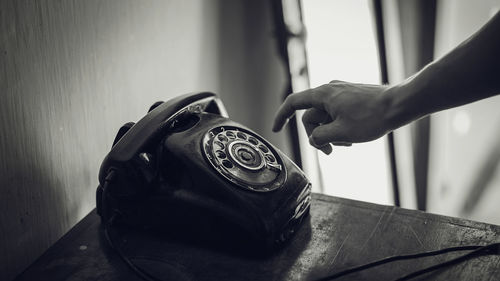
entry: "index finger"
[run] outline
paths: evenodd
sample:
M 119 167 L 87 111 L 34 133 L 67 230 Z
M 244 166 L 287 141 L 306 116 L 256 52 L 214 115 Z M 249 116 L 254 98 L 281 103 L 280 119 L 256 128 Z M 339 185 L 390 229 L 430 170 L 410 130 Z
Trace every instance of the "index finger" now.
M 282 128 L 290 117 L 292 117 L 295 111 L 302 109 L 307 109 L 313 107 L 318 107 L 317 101 L 313 94 L 313 89 L 309 89 L 304 91 L 290 94 L 285 100 L 278 110 L 274 120 L 273 131 L 276 132 L 282 129 Z

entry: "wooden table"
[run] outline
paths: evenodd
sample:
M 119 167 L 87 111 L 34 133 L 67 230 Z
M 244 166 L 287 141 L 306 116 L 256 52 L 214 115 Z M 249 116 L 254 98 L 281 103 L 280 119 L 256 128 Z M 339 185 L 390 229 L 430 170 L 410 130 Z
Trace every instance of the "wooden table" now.
M 125 234 L 121 237 L 125 247 L 135 247 L 137 253 L 134 261 L 155 276 L 160 276 L 165 280 L 311 280 L 331 274 L 353 266 L 362 264 L 389 256 L 435 250 L 446 247 L 462 245 L 483 245 L 500 241 L 500 226 L 492 225 L 389 206 L 385 206 L 317 194 L 313 194 L 311 215 L 288 246 L 277 253 L 263 257 L 257 257 L 175 242 L 155 235 L 133 233 Z M 15 280 L 142 280 L 130 270 L 120 258 L 109 246 L 104 236 L 99 216 L 93 211 L 56 243 Z M 411 280 L 500 280 L 500 255 L 490 255 L 475 258 L 456 265 L 436 271 Z M 437 256 L 396 262 L 349 275 L 337 280 L 392 280 L 419 269 L 453 258 L 467 252 L 459 252 Z

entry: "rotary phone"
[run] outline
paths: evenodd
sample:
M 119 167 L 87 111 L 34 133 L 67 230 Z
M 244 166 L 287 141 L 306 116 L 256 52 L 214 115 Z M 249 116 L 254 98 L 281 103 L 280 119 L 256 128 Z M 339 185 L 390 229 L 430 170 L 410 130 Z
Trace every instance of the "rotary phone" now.
M 99 186 L 97 190 L 97 211 L 105 224 L 112 219 L 124 225 L 149 229 L 162 228 L 180 235 L 196 233 L 200 236 L 224 237 L 247 243 L 251 241 L 267 248 L 281 245 L 292 236 L 309 212 L 311 185 L 303 172 L 285 155 L 263 138 L 251 130 L 229 119 L 222 103 L 213 93 L 203 92 L 180 96 L 165 102 L 159 102 L 153 105 L 148 113 L 138 123 L 127 123 L 119 130 L 111 150 L 102 163 L 99 174 Z

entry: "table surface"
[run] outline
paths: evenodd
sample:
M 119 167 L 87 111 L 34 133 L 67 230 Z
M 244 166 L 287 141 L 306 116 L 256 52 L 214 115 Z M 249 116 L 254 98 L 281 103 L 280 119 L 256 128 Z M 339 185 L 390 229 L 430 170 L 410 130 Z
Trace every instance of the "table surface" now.
M 493 225 L 388 206 L 379 205 L 317 194 L 313 194 L 310 216 L 286 247 L 271 255 L 256 257 L 239 253 L 175 242 L 160 236 L 143 233 L 130 233 L 122 235 L 121 240 L 124 247 L 136 247 L 134 261 L 151 274 L 163 280 L 313 280 L 345 269 L 389 256 L 436 250 L 447 247 L 467 245 L 483 245 L 500 241 L 500 226 Z M 99 217 L 94 210 L 48 250 L 15 280 L 141 280 L 107 244 Z M 475 258 L 422 276 L 411 280 L 500 280 L 500 258 L 497 254 Z M 396 262 L 351 274 L 335 280 L 392 280 L 422 268 L 436 264 L 465 253 L 465 251 L 437 256 Z

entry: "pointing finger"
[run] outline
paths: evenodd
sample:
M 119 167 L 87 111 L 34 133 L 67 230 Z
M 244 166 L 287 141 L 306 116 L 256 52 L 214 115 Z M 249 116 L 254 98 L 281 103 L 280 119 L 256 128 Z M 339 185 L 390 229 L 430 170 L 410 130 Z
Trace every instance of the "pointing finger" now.
M 316 99 L 313 93 L 315 89 L 310 89 L 300 92 L 294 93 L 288 96 L 278 110 L 274 120 L 273 131 L 277 132 L 282 129 L 282 128 L 290 117 L 292 117 L 296 110 L 307 109 L 313 107 L 320 107 L 320 103 Z

